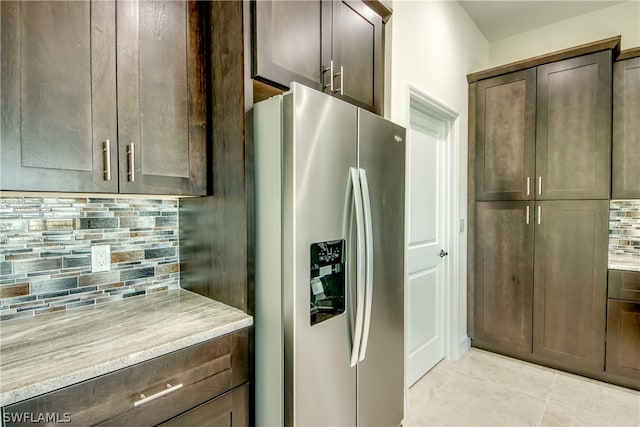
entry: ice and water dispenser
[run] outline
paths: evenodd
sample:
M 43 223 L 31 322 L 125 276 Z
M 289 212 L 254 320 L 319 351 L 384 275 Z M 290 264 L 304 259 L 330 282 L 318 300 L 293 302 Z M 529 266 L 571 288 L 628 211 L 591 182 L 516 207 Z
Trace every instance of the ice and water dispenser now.
M 337 240 L 310 244 L 310 267 L 310 323 L 314 325 L 344 312 L 345 308 L 345 240 Z

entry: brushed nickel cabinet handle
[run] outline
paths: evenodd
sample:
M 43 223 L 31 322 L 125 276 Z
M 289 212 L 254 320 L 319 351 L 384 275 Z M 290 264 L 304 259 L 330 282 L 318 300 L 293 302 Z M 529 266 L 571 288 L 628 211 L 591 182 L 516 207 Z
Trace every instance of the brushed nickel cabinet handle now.
M 526 224 L 529 225 L 530 223 L 530 207 L 528 204 L 526 207 Z
M 343 66 L 340 66 L 340 72 L 334 75 L 334 77 L 336 77 L 340 76 L 340 86 L 339 88 L 335 90 L 335 92 L 339 92 L 341 96 L 343 95 L 344 79 L 344 71 Z
M 110 140 L 108 139 L 103 142 L 103 163 L 104 167 L 103 172 L 103 179 L 107 181 L 111 181 L 111 172 L 110 149 Z
M 542 195 L 542 176 L 539 176 L 538 181 L 538 194 L 541 195 Z
M 329 72 L 330 77 L 330 81 L 329 84 L 325 84 L 323 89 L 329 88 L 331 94 L 333 94 L 334 90 L 334 85 L 333 81 L 334 77 L 334 62 L 332 59 L 330 62 L 330 66 L 327 68 L 323 69 L 323 74 L 327 72 Z
M 128 169 L 128 181 L 133 182 L 135 181 L 135 148 L 134 143 L 132 143 L 127 146 Z
M 528 176 L 527 179 L 527 188 L 526 192 L 527 196 L 530 196 L 530 189 L 531 181 L 531 177 Z
M 144 404 L 173 392 L 183 387 L 183 384 L 181 383 L 175 386 L 171 386 L 168 382 L 166 385 L 166 389 L 147 397 L 142 392 L 139 396 L 141 400 L 134 402 L 134 408 Z
M 537 222 L 539 226 L 541 223 L 541 207 L 540 204 L 538 207 Z

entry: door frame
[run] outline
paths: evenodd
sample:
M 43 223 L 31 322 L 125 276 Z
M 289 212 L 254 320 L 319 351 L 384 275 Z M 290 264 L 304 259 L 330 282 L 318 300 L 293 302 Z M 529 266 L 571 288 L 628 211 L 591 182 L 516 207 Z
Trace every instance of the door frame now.
M 406 110 L 405 125 L 407 129 L 407 145 L 411 144 L 410 133 L 412 118 L 416 115 L 427 115 L 435 118 L 443 123 L 445 128 L 445 153 L 447 177 L 447 185 L 445 189 L 445 209 L 446 223 L 443 238 L 444 249 L 449 252 L 449 260 L 444 266 L 444 305 L 443 309 L 445 342 L 444 349 L 444 357 L 448 360 L 456 360 L 469 348 L 469 341 L 467 336 L 459 337 L 462 309 L 460 305 L 460 275 L 458 266 L 467 259 L 460 251 L 460 234 L 467 235 L 460 209 L 460 115 L 455 110 L 407 82 L 406 87 Z M 408 271 L 406 267 L 407 249 L 405 244 L 405 326 L 409 325 L 408 306 Z M 409 346 L 408 327 L 405 327 L 405 371 L 408 362 Z M 405 242 L 409 239 L 408 217 L 409 211 L 408 207 L 405 211 Z M 407 182 L 409 175 L 407 166 Z

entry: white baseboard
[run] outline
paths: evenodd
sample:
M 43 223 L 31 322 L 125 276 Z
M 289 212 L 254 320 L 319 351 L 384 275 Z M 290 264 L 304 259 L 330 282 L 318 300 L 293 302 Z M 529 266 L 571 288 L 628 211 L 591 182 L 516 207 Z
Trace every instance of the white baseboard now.
M 458 359 L 471 348 L 471 339 L 467 336 L 466 336 L 458 342 Z

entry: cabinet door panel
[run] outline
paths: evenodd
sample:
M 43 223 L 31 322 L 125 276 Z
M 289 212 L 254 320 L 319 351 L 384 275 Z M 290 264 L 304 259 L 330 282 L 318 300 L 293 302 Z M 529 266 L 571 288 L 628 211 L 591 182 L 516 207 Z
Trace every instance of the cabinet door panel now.
M 86 191 L 117 191 L 117 167 L 116 146 L 117 128 L 115 86 L 115 4 L 107 2 L 68 1 L 48 2 L 1 2 L 2 26 L 2 188 L 21 190 Z M 113 166 L 113 180 L 104 180 L 105 157 L 102 144 L 107 140 L 112 141 L 111 151 L 107 154 Z
M 321 91 L 322 87 L 321 42 L 321 12 L 322 2 L 318 0 L 311 1 L 258 1 L 252 3 L 254 19 L 254 38 L 255 42 L 252 73 L 254 78 L 287 87 L 293 80 Z
M 487 346 L 493 350 L 531 354 L 532 349 L 533 264 L 533 220 L 527 221 L 527 205 L 531 213 L 532 202 L 481 202 L 476 204 L 475 277 L 475 294 L 474 345 Z
M 609 270 L 608 275 L 608 297 L 610 298 L 630 301 L 640 303 L 640 272 L 619 270 Z
M 540 210 L 536 223 L 535 242 L 534 303 L 534 355 L 571 370 L 602 371 L 604 364 L 604 353 L 606 312 L 606 286 L 608 229 L 608 201 L 556 201 L 539 203 Z
M 630 59 L 614 63 L 613 90 L 613 169 L 612 195 L 613 199 L 622 198 L 640 198 L 640 119 L 640 61 L 640 57 Z
M 244 427 L 249 425 L 249 386 L 245 384 L 219 397 L 201 405 L 167 422 L 159 425 L 163 427 L 199 426 L 218 427 Z
M 607 340 L 607 348 L 606 371 L 615 374 L 638 380 L 640 380 L 640 304 L 610 299 L 608 305 Z
M 206 190 L 206 157 L 204 72 L 201 8 L 206 7 L 195 2 L 179 1 L 146 1 L 120 1 L 117 8 L 118 26 L 118 102 L 120 165 L 120 192 L 130 193 L 204 194 Z
M 535 132 L 536 78 L 536 69 L 530 69 L 478 82 L 476 92 L 477 99 L 476 110 L 476 200 L 532 200 L 534 191 Z
M 611 51 L 604 51 L 598 53 L 556 62 L 538 67 L 537 88 L 536 175 L 542 178 L 542 186 L 538 188 L 537 198 L 542 200 L 561 199 L 605 199 L 609 198 L 611 146 Z
M 331 52 L 334 63 L 334 74 L 339 73 L 342 65 L 343 75 L 334 78 L 334 87 L 336 95 L 349 102 L 378 113 L 382 112 L 383 89 L 382 18 L 361 2 L 343 0 L 332 2 L 333 27 Z

